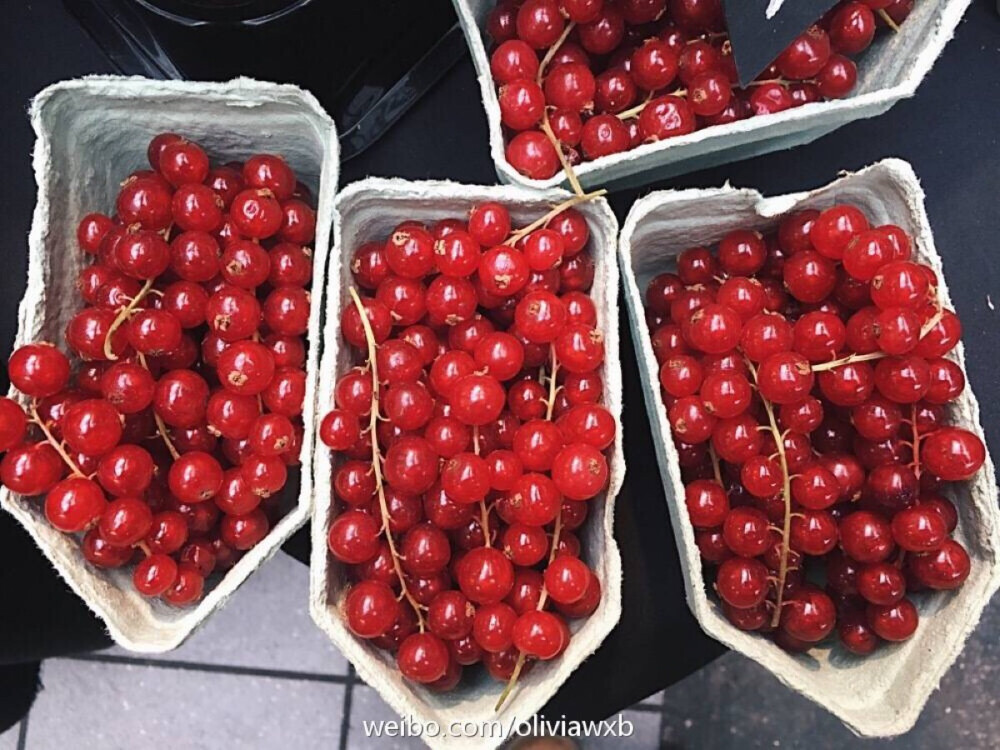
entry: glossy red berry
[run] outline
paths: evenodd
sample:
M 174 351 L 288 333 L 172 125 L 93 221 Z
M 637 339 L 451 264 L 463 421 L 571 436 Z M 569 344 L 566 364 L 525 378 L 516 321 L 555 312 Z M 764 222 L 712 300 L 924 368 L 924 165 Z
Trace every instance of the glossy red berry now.
M 939 549 L 927 553 L 908 556 L 907 561 L 908 568 L 919 583 L 936 590 L 950 590 L 959 587 L 967 578 L 971 570 L 971 562 L 968 553 L 961 544 L 954 540 L 949 539 L 944 542 Z
M 554 458 L 552 464 L 552 478 L 561 493 L 568 498 L 575 500 L 585 500 L 595 496 L 606 486 L 609 476 L 609 469 L 604 455 L 593 446 L 582 444 L 574 444 L 563 448 Z
M 12 385 L 26 395 L 36 398 L 51 396 L 65 389 L 70 377 L 70 366 L 66 355 L 54 346 L 46 343 L 23 345 L 14 351 L 8 361 L 7 372 Z
M 162 598 L 174 606 L 185 606 L 193 603 L 202 597 L 204 585 L 204 577 L 196 568 L 182 563 L 178 568 L 177 576 L 173 584 L 162 594 Z
M 414 633 L 401 642 L 396 656 L 397 664 L 404 677 L 418 683 L 433 683 L 446 675 L 449 663 L 449 651 L 443 640 L 431 633 Z
M 268 238 L 276 234 L 283 224 L 284 216 L 281 205 L 271 190 L 265 188 L 261 189 L 245 189 L 235 196 L 230 207 L 230 218 L 238 232 L 249 238 L 259 240 Z
M 947 427 L 934 431 L 921 442 L 920 457 L 926 469 L 945 481 L 960 481 L 969 479 L 982 467 L 986 456 L 985 447 L 981 439 L 975 434 L 965 429 L 954 427 Z
M 889 556 L 895 547 L 891 526 L 882 516 L 866 511 L 856 511 L 844 517 L 839 526 L 840 542 L 845 554 L 858 561 L 868 563 L 881 562 Z
M 149 556 L 140 562 L 133 572 L 133 584 L 138 592 L 148 597 L 155 597 L 164 594 L 176 582 L 178 575 L 178 568 L 177 561 L 165 554 L 157 553 Z
M 765 565 L 758 560 L 738 557 L 731 557 L 720 564 L 716 577 L 715 585 L 719 596 L 730 606 L 740 609 L 747 609 L 759 605 L 767 595 L 769 574 Z
M 553 659 L 563 651 L 569 636 L 568 631 L 557 615 L 546 611 L 536 610 L 527 612 L 519 617 L 515 623 L 512 632 L 513 643 L 523 654 L 544 660 Z
M 916 629 L 919 621 L 919 616 L 914 604 L 905 598 L 894 604 L 886 605 L 869 604 L 866 610 L 868 624 L 877 635 L 885 640 L 893 642 L 903 641 L 912 636 Z
M 506 147 L 505 155 L 508 162 L 520 173 L 532 179 L 541 180 L 547 179 L 555 175 L 561 167 L 558 155 L 553 145 L 546 135 L 540 131 L 534 130 L 524 130 L 513 137 Z
M 59 482 L 49 490 L 46 496 L 44 508 L 46 518 L 53 527 L 68 534 L 86 530 L 100 518 L 108 504 L 104 495 L 97 483 L 84 477 L 72 476 Z M 5 477 L 4 484 L 14 490 L 7 482 Z
M 813 643 L 823 640 L 833 629 L 836 623 L 836 608 L 832 600 L 827 594 L 812 586 L 804 586 L 789 597 L 782 611 L 780 628 L 796 639 L 809 643 Z

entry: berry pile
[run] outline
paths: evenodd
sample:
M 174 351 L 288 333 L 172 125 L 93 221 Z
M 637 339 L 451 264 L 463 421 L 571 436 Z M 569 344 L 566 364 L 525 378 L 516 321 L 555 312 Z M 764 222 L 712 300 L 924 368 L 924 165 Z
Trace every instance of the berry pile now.
M 75 372 L 68 357 L 51 343 L 30 343 L 15 350 L 7 364 L 10 381 L 27 399 L 25 408 L 12 399 L 0 399 L 0 481 L 11 491 L 27 496 L 44 496 L 44 514 L 52 527 L 79 536 L 84 559 L 100 568 L 118 568 L 135 562 L 133 584 L 140 593 L 181 607 L 200 600 L 207 575 L 230 568 L 242 554 L 262 540 L 282 512 L 279 495 L 301 447 L 309 292 L 315 219 L 306 191 L 282 158 L 266 154 L 212 168 L 204 149 L 174 133 L 156 135 L 147 148 L 151 169 L 134 172 L 122 182 L 113 217 L 95 212 L 84 217 L 78 227 L 79 246 L 94 261 L 80 271 L 77 285 L 85 306 L 70 321 L 65 332 L 65 344 L 81 361 Z
M 405 220 L 383 240 L 361 244 L 352 255 L 351 267 L 356 286 L 341 316 L 341 333 L 355 353 L 358 366 L 342 375 L 335 386 L 335 408 L 321 420 L 319 438 L 339 456 L 332 482 L 341 505 L 329 528 L 328 547 L 353 581 L 342 602 L 344 620 L 355 635 L 395 654 L 404 677 L 443 692 L 457 686 L 464 667 L 482 662 L 491 676 L 512 686 L 533 661 L 557 658 L 572 637 L 566 619 L 589 617 L 601 601 L 601 582 L 584 561 L 576 533 L 588 516 L 588 501 L 606 489 L 610 471 L 604 453 L 616 439 L 616 419 L 601 405 L 605 351 L 595 305 L 588 295 L 596 271 L 587 247 L 590 231 L 573 198 L 525 228 L 512 232 L 509 210 L 496 202 L 476 206 L 466 220 L 447 218 L 430 226 Z
M 570 166 L 712 126 L 781 111 L 812 102 L 845 97 L 855 86 L 859 72 L 851 58 L 870 46 L 879 23 L 895 28 L 910 14 L 914 0 L 843 0 L 816 24 L 798 36 L 750 86 L 740 88 L 720 0 L 501 0 L 488 18 L 486 30 L 496 45 L 491 54 L 490 69 L 497 85 L 501 119 L 506 135 L 506 159 L 521 174 L 536 180 L 554 177 L 564 162 Z
M 943 494 L 946 483 L 969 480 L 985 462 L 985 446 L 973 432 L 946 424 L 947 405 L 965 390 L 965 373 L 948 354 L 961 339 L 960 319 L 938 301 L 936 272 L 911 258 L 911 240 L 898 225 L 871 227 L 864 213 L 848 204 L 822 210 L 806 210 L 784 217 L 774 235 L 739 229 L 722 237 L 715 254 L 700 246 L 679 255 L 676 272 L 655 276 L 646 292 L 647 311 L 663 394 L 685 484 L 685 501 L 702 559 L 714 566 L 714 584 L 726 617 L 739 629 L 767 632 L 786 650 L 805 650 L 837 630 L 842 646 L 857 654 L 870 654 L 882 641 L 904 641 L 917 629 L 918 613 L 907 593 L 958 588 L 970 573 L 970 555 L 951 535 L 959 521 L 955 507 Z

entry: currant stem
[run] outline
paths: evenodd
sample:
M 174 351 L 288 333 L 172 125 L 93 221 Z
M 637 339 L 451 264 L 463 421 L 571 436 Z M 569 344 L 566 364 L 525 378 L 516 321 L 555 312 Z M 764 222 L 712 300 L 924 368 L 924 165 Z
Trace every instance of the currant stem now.
M 784 515 L 782 529 L 782 537 L 775 610 L 772 616 L 771 627 L 777 627 L 780 621 L 782 603 L 788 570 L 788 554 L 790 547 L 790 528 L 792 516 L 791 505 L 791 491 L 790 486 L 791 478 L 782 434 L 777 424 L 772 403 L 761 395 L 761 401 L 768 417 L 769 427 L 775 441 L 782 473 L 782 494 L 784 505 Z M 748 359 L 747 363 L 756 385 L 757 375 L 757 370 Z
M 485 497 L 479 501 L 482 528 L 486 547 L 492 547 L 491 542 L 489 524 L 489 510 L 487 507 Z M 480 455 L 480 444 L 479 425 L 473 425 L 473 445 L 475 455 Z
M 747 86 L 757 86 L 769 84 L 778 84 L 786 86 L 794 82 L 783 78 L 776 78 L 774 79 L 768 79 L 750 82 Z M 796 81 L 799 82 L 812 82 L 812 79 L 807 81 Z
M 546 406 L 546 420 L 551 421 L 554 413 L 555 401 L 557 391 L 556 378 L 559 367 L 554 346 L 550 345 L 551 369 L 548 375 L 549 385 L 549 396 Z
M 838 367 L 859 362 L 876 360 L 884 358 L 889 355 L 883 352 L 873 352 L 866 354 L 851 354 L 845 357 L 817 364 L 810 365 L 813 372 L 819 372 L 836 369 Z
M 580 195 L 576 195 L 558 204 L 551 210 L 543 216 L 530 224 L 512 233 L 508 239 L 503 244 L 510 246 L 515 245 L 517 241 L 534 230 L 544 226 L 554 218 L 567 209 L 581 203 L 589 201 L 607 194 L 607 190 L 603 189 Z
M 541 123 L 541 128 L 543 132 L 552 144 L 560 161 L 561 166 L 574 192 L 578 197 L 584 195 L 584 191 L 575 172 L 569 162 L 562 148 L 562 144 L 555 135 L 550 125 L 547 111 L 544 111 Z
M 639 115 L 654 98 L 651 94 L 640 104 L 621 112 L 616 115 L 619 119 L 624 120 L 630 119 Z M 678 89 L 663 96 L 674 96 L 682 98 L 686 97 L 688 93 L 687 89 Z
M 425 623 L 420 606 L 408 589 L 405 577 L 401 567 L 400 560 L 390 528 L 390 516 L 385 495 L 381 467 L 381 455 L 378 443 L 377 426 L 379 415 L 379 383 L 376 351 L 377 347 L 373 330 L 362 302 L 356 290 L 352 286 L 349 291 L 353 302 L 359 313 L 367 344 L 367 362 L 372 378 L 372 396 L 369 427 L 372 447 L 372 468 L 375 479 L 383 528 L 392 559 L 394 570 L 401 586 L 401 593 L 407 600 L 416 615 L 420 633 L 425 632 Z
M 916 403 L 911 404 L 911 418 L 910 418 L 912 434 L 913 469 L 916 479 L 919 481 L 921 477 L 920 454 L 920 436 L 917 423 L 916 410 Z
M 927 321 L 921 329 L 919 338 L 922 339 L 941 321 L 944 311 L 943 307 L 938 302 L 935 314 Z
M 575 194 L 579 196 L 584 194 L 581 184 L 563 152 L 562 145 L 552 130 L 549 121 L 547 109 L 544 109 L 541 124 L 541 129 L 554 147 L 563 170 Z M 542 86 L 545 73 L 549 64 L 575 27 L 576 23 L 571 21 L 565 27 L 562 33 L 555 43 L 551 46 L 540 63 L 536 79 L 537 85 Z
M 900 28 L 884 8 L 877 10 L 877 13 L 890 29 L 892 29 L 894 33 L 900 33 Z
M 106 358 L 113 361 L 119 358 L 113 351 L 112 342 L 113 336 L 123 323 L 128 320 L 138 304 L 142 302 L 151 291 L 154 280 L 149 278 L 143 285 L 139 292 L 126 306 L 121 309 L 109 328 L 104 341 L 104 353 Z
M 504 703 L 512 691 L 517 681 L 525 663 L 525 657 L 523 653 L 520 653 L 509 681 L 500 695 L 494 709 L 498 713 Z
M 494 710 L 498 712 L 511 693 L 519 677 L 526 659 L 524 652 L 519 652 L 518 658 L 508 683 L 499 698 Z M 554 347 L 550 343 L 551 361 L 551 371 L 549 375 L 550 393 L 546 416 L 546 420 L 551 421 L 554 407 L 556 390 L 556 374 L 558 370 L 558 361 Z M 562 525 L 562 511 L 561 505 L 554 522 L 553 534 L 548 559 L 550 565 L 557 555 Z M 536 610 L 542 610 L 547 602 L 548 592 L 543 583 Z
M 173 459 L 176 460 L 180 457 L 180 454 L 171 440 L 167 426 L 159 414 L 153 409 L 153 414 L 157 430 Z M 138 359 L 142 367 L 148 371 L 149 369 L 145 355 L 139 351 Z
M 878 360 L 890 356 L 884 352 L 878 351 L 865 354 L 852 353 L 848 356 L 809 366 L 813 372 L 820 372 L 834 369 L 841 366 L 858 362 Z M 925 322 L 920 331 L 919 340 L 923 340 L 941 320 L 945 309 L 937 301 L 935 314 Z
M 31 417 L 31 421 L 38 426 L 44 435 L 47 441 L 57 452 L 74 476 L 84 477 L 84 474 L 76 463 L 68 454 L 62 445 L 54 436 L 46 424 L 41 419 L 37 411 L 36 405 L 33 401 L 29 407 L 29 412 Z
M 629 109 L 624 110 L 616 115 L 619 119 L 624 120 L 630 119 L 639 115 L 650 101 L 652 101 L 652 96 L 650 95 L 641 103 Z
M 575 27 L 577 23 L 570 21 L 565 27 L 559 38 L 556 41 L 548 50 L 539 65 L 536 81 L 537 85 L 542 85 L 546 69 L 549 64 Z
M 709 456 L 711 460 L 713 468 L 713 473 L 716 481 L 719 485 L 724 487 L 719 459 L 715 449 L 709 444 L 708 450 Z

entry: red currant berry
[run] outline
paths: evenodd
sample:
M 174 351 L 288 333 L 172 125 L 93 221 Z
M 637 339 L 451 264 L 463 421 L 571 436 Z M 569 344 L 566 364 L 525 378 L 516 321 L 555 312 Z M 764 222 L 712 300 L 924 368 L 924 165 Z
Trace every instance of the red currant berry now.
M 72 476 L 59 482 L 49 490 L 46 496 L 44 508 L 45 515 L 50 524 L 60 531 L 67 533 L 76 533 L 88 528 L 100 518 L 108 504 L 103 493 L 97 483 L 84 477 Z M 9 488 L 14 490 L 4 477 L 4 484 Z
M 969 479 L 979 470 L 985 461 L 985 446 L 978 436 L 967 430 L 955 427 L 946 427 L 933 432 L 922 441 L 920 455 L 922 461 L 927 469 L 944 481 L 961 481 Z
M 721 563 L 717 572 L 715 584 L 717 592 L 724 602 L 735 608 L 742 609 L 752 608 L 763 602 L 767 594 L 769 573 L 765 565 L 758 560 L 736 557 L 731 557 Z

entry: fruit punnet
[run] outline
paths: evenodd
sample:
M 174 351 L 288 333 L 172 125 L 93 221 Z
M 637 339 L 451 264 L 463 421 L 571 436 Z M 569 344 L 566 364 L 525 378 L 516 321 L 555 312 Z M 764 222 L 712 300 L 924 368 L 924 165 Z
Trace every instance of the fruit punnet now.
M 664 398 L 685 486 L 685 501 L 695 537 L 727 619 L 739 629 L 766 633 L 788 651 L 804 651 L 835 633 L 846 650 L 866 656 L 884 643 L 909 639 L 918 625 L 918 613 L 909 596 L 920 591 L 957 589 L 970 574 L 970 556 L 952 536 L 959 516 L 946 494 L 946 483 L 970 480 L 985 462 L 985 446 L 975 433 L 947 424 L 947 405 L 965 389 L 965 373 L 949 355 L 960 339 L 962 325 L 954 312 L 941 306 L 936 271 L 912 259 L 912 240 L 898 225 L 871 226 L 864 212 L 851 205 L 835 205 L 822 211 L 806 210 L 787 215 L 772 234 L 736 229 L 722 238 L 714 252 L 704 247 L 689 248 L 678 256 L 676 271 L 655 276 L 646 288 L 646 310 Z
M 65 342 L 74 362 L 51 342 L 28 343 L 13 352 L 7 365 L 11 384 L 25 396 L 22 403 L 0 398 L 0 482 L 14 493 L 39 497 L 47 520 L 60 531 L 78 536 L 85 560 L 98 568 L 119 568 L 134 563 L 133 584 L 140 593 L 183 607 L 199 601 L 209 576 L 226 570 L 261 540 L 283 513 L 280 495 L 301 446 L 307 322 L 315 219 L 308 190 L 280 156 L 263 154 L 213 167 L 203 148 L 175 133 L 162 133 L 148 147 L 149 165 L 125 177 L 111 214 L 91 213 L 81 219 L 78 230 L 79 251 L 93 257 L 77 278 L 82 307 L 66 327 Z
M 858 69 L 852 58 L 869 47 L 880 25 L 896 30 L 913 8 L 914 0 L 843 0 L 814 25 L 799 35 L 753 83 L 740 89 L 721 0 L 500 0 L 487 19 L 487 32 L 493 44 L 489 63 L 497 88 L 508 163 L 532 180 L 552 178 L 565 163 L 573 165 L 705 128 L 778 112 L 809 103 L 846 97 L 857 83 Z
M 588 294 L 594 279 L 587 220 L 572 206 L 593 196 L 575 196 L 524 228 L 513 230 L 508 208 L 498 203 L 480 203 L 465 218 L 444 218 L 430 225 L 412 219 L 352 249 L 353 286 L 341 316 L 341 333 L 354 352 L 357 366 L 341 375 L 335 387 L 334 405 L 321 421 L 320 439 L 337 454 L 332 485 L 340 505 L 330 527 L 328 546 L 353 581 L 340 606 L 353 634 L 395 654 L 400 672 L 409 680 L 442 691 L 456 687 L 464 668 L 482 662 L 490 676 L 507 683 L 497 706 L 501 705 L 517 680 L 536 660 L 550 660 L 562 654 L 572 637 L 567 621 L 590 616 L 601 602 L 601 581 L 582 557 L 578 531 L 588 516 L 588 501 L 606 489 L 610 469 L 605 453 L 616 439 L 616 419 L 602 404 L 604 347 L 598 311 Z

